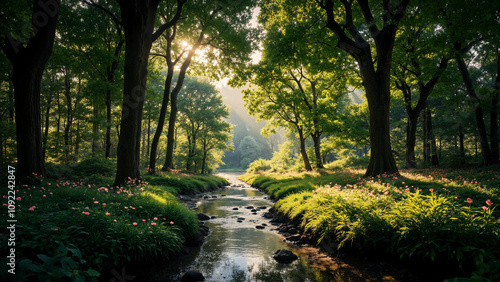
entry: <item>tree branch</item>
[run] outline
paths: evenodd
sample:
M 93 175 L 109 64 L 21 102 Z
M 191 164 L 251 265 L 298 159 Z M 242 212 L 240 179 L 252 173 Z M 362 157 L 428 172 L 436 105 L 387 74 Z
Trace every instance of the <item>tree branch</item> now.
M 177 23 L 181 16 L 183 4 L 186 3 L 186 0 L 177 0 L 177 8 L 176 13 L 172 19 L 159 27 L 153 34 L 152 36 L 152 40 L 153 42 L 157 40 L 158 38 L 164 31 L 173 26 Z

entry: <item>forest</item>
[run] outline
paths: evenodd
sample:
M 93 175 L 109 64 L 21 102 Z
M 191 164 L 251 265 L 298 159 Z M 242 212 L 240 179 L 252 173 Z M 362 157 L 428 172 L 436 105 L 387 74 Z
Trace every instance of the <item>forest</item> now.
M 346 226 L 327 227 L 306 211 L 317 207 L 307 201 L 312 190 L 336 186 L 321 177 L 353 169 L 346 177 L 364 179 L 360 185 L 370 186 L 368 179 L 412 178 L 415 173 L 434 178 L 434 172 L 444 172 L 438 177 L 461 174 L 465 181 L 454 197 L 465 197 L 456 213 L 476 195 L 484 205 L 476 206 L 478 213 L 484 213 L 483 226 L 490 228 L 482 235 L 496 238 L 491 246 L 476 245 L 462 252 L 474 252 L 476 269 L 480 269 L 487 254 L 479 253 L 499 242 L 498 218 L 491 204 L 499 201 L 499 183 L 477 184 L 488 177 L 496 178 L 500 167 L 499 128 L 500 70 L 500 2 L 491 0 L 432 1 L 426 0 L 272 0 L 21 0 L 5 0 L 0 3 L 0 162 L 3 188 L 7 183 L 9 192 L 46 187 L 52 182 L 61 186 L 89 188 L 89 192 L 61 192 L 57 199 L 75 198 L 75 208 L 85 210 L 80 198 L 89 193 L 94 196 L 113 187 L 129 195 L 137 194 L 143 206 L 150 205 L 155 212 L 173 209 L 175 219 L 163 218 L 169 232 L 158 230 L 165 248 L 170 250 L 172 235 L 176 239 L 174 250 L 197 232 L 196 221 L 190 217 L 179 230 L 170 229 L 169 222 L 180 222 L 183 214 L 191 214 L 173 199 L 181 190 L 200 191 L 222 185 L 228 181 L 212 175 L 219 171 L 248 171 L 242 179 L 265 190 L 270 184 L 310 175 L 315 186 L 298 184 L 281 192 L 268 191 L 278 202 L 278 211 L 291 218 L 299 216 L 304 228 L 323 238 L 336 235 L 338 240 L 358 241 L 356 230 L 349 233 Z M 96 267 L 103 258 L 94 257 L 79 275 L 86 278 L 99 276 Z M 108 214 L 101 206 L 98 213 L 105 226 Z M 437 201 L 433 185 L 423 193 Z M 151 194 L 143 193 L 145 181 L 152 183 Z M 295 200 L 310 206 L 294 211 Z M 37 230 L 26 228 L 20 231 L 35 237 Z M 65 208 L 61 208 L 60 225 L 64 224 Z M 142 250 L 134 253 L 137 260 L 146 255 Z M 494 273 L 494 267 L 491 263 L 483 273 Z M 126 260 L 127 255 L 116 254 L 116 261 Z M 395 201 L 405 202 L 395 189 Z M 34 201 L 28 208 L 32 212 L 40 202 Z M 449 256 L 461 262 L 463 253 Z M 284 197 L 297 194 L 301 196 L 293 201 Z M 475 181 L 477 185 L 466 189 L 462 186 Z M 498 263 L 498 251 L 489 258 Z M 46 217 L 40 216 L 40 226 L 45 226 Z M 37 262 L 33 256 L 23 266 Z M 389 185 L 406 186 L 399 180 Z M 379 194 L 392 193 L 374 188 Z M 131 232 L 124 227 L 115 232 Z M 9 212 L 16 204 L 8 202 Z M 402 252 L 411 256 L 415 250 Z

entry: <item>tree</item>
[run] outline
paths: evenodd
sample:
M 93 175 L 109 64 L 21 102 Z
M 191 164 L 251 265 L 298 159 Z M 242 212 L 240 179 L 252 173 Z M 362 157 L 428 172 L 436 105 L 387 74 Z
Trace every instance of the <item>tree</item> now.
M 255 140 L 254 138 L 250 136 L 246 136 L 240 143 L 238 147 L 238 151 L 240 152 L 241 156 L 240 161 L 240 165 L 242 168 L 246 168 L 252 162 L 257 159 L 260 153 L 261 149 L 259 145 Z
M 187 171 L 192 171 L 197 172 L 199 169 L 203 174 L 206 170 L 207 159 L 211 150 L 215 149 L 222 150 L 231 148 L 227 143 L 230 139 L 231 125 L 222 120 L 228 118 L 228 109 L 223 103 L 214 86 L 207 82 L 194 78 L 188 78 L 179 96 L 179 111 L 181 119 L 178 125 L 185 132 L 187 140 L 186 157 L 185 163 Z
M 167 81 L 172 79 L 167 75 L 164 95 L 170 94 L 170 98 L 164 97 L 161 111 L 159 133 L 161 132 L 167 104 L 170 102 L 170 110 L 167 135 L 167 146 L 165 162 L 162 170 L 168 170 L 173 168 L 175 123 L 177 118 L 177 99 L 187 71 L 193 57 L 198 49 L 204 47 L 205 57 L 205 63 L 199 62 L 198 71 L 203 70 L 205 75 L 209 74 L 214 77 L 219 77 L 223 75 L 228 75 L 230 70 L 244 67 L 250 59 L 250 55 L 256 34 L 249 25 L 251 17 L 251 9 L 257 2 L 252 0 L 240 1 L 237 5 L 230 0 L 212 2 L 200 1 L 189 2 L 186 6 L 186 13 L 189 17 L 173 27 L 166 37 L 166 57 L 169 68 L 169 73 L 173 73 L 173 66 L 179 59 L 184 58 L 175 87 L 169 94 L 170 85 Z M 173 61 L 171 51 L 173 52 L 172 43 L 176 36 L 180 38 L 177 44 L 188 42 L 191 47 L 183 58 L 183 51 Z M 154 171 L 156 155 L 155 147 L 150 158 L 150 170 Z
M 38 1 L 34 0 L 31 12 L 31 25 L 29 32 L 29 38 L 16 33 L 11 30 L 2 30 L 0 37 L 2 48 L 13 67 L 12 81 L 14 86 L 16 121 L 17 153 L 18 164 L 17 169 L 17 179 L 19 183 L 27 183 L 34 173 L 41 175 L 46 175 L 42 150 L 40 100 L 40 85 L 45 66 L 52 52 L 60 5 L 59 0 Z
M 432 137 L 432 127 L 430 111 L 427 107 L 427 101 L 435 86 L 438 82 L 444 71 L 448 66 L 449 54 L 444 47 L 446 41 L 436 33 L 436 24 L 429 25 L 429 23 L 413 22 L 416 18 L 420 17 L 423 12 L 419 9 L 410 15 L 411 19 L 401 27 L 402 34 L 398 39 L 396 44 L 404 47 L 397 50 L 396 55 L 396 60 L 397 66 L 394 70 L 395 82 L 396 88 L 402 92 L 407 119 L 406 134 L 405 158 L 406 168 L 416 168 L 415 153 L 416 133 L 417 129 L 418 119 L 422 112 L 422 120 L 424 131 L 424 163 L 429 155 L 430 164 L 437 165 L 437 157 L 431 148 L 435 148 L 435 141 Z M 414 92 L 418 93 L 418 99 L 416 103 L 413 100 Z M 439 52 L 443 53 L 444 49 L 444 54 L 440 56 Z M 431 138 L 434 141 L 428 142 Z
M 155 32 L 156 13 L 160 0 L 147 0 L 138 2 L 130 0 L 120 0 L 118 3 L 120 7 L 121 15 L 121 21 L 125 37 L 124 87 L 120 133 L 117 152 L 117 171 L 115 179 L 115 185 L 119 185 L 125 182 L 129 178 L 135 179 L 140 178 L 140 173 L 139 169 L 140 161 L 140 138 L 142 119 L 142 112 L 146 90 L 147 72 L 147 66 L 152 42 L 156 39 L 167 29 L 174 25 L 180 18 L 184 0 L 177 0 L 177 11 L 171 19 L 164 22 Z

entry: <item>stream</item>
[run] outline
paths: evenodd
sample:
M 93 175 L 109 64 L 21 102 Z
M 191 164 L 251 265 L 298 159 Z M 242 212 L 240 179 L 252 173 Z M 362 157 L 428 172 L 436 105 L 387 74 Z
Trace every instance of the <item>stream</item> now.
M 185 202 L 198 213 L 206 214 L 212 218 L 203 222 L 211 230 L 201 247 L 190 248 L 188 253 L 171 260 L 155 270 L 153 277 L 148 277 L 147 281 L 180 281 L 180 277 L 189 270 L 200 271 L 204 276 L 206 281 L 267 281 L 272 282 L 287 281 L 399 281 L 392 276 L 384 273 L 380 270 L 388 267 L 360 262 L 354 265 L 337 258 L 332 258 L 320 252 L 317 248 L 306 245 L 300 246 L 285 242 L 283 236 L 277 232 L 278 225 L 262 215 L 274 204 L 266 194 L 237 179 L 240 174 L 234 173 L 222 173 L 218 175 L 229 179 L 230 185 L 219 190 L 201 195 L 182 196 L 181 200 Z M 297 255 L 298 259 L 289 264 L 282 264 L 273 259 L 273 253 L 279 249 L 287 249 Z M 256 212 L 252 212 L 251 207 L 255 208 Z

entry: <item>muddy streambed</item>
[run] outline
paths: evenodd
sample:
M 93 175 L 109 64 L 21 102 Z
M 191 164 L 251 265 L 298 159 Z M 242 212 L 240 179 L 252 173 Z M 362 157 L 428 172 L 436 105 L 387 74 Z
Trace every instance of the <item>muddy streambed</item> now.
M 203 213 L 213 218 L 203 222 L 211 230 L 201 247 L 189 248 L 188 254 L 183 254 L 159 266 L 154 266 L 154 270 L 148 270 L 149 275 L 141 278 L 151 281 L 180 281 L 181 276 L 189 270 L 194 270 L 202 273 L 207 281 L 270 281 L 274 282 L 285 281 L 393 281 L 400 280 L 393 277 L 382 262 L 368 263 L 361 261 L 354 264 L 338 258 L 332 258 L 319 251 L 317 248 L 305 245 L 299 246 L 284 241 L 284 237 L 276 231 L 279 226 L 263 216 L 273 204 L 266 194 L 237 179 L 239 174 L 224 173 L 220 175 L 228 179 L 231 184 L 220 190 L 202 195 L 185 196 L 181 198 L 198 213 Z M 290 264 L 282 264 L 273 259 L 273 253 L 279 249 L 288 249 L 299 257 Z

